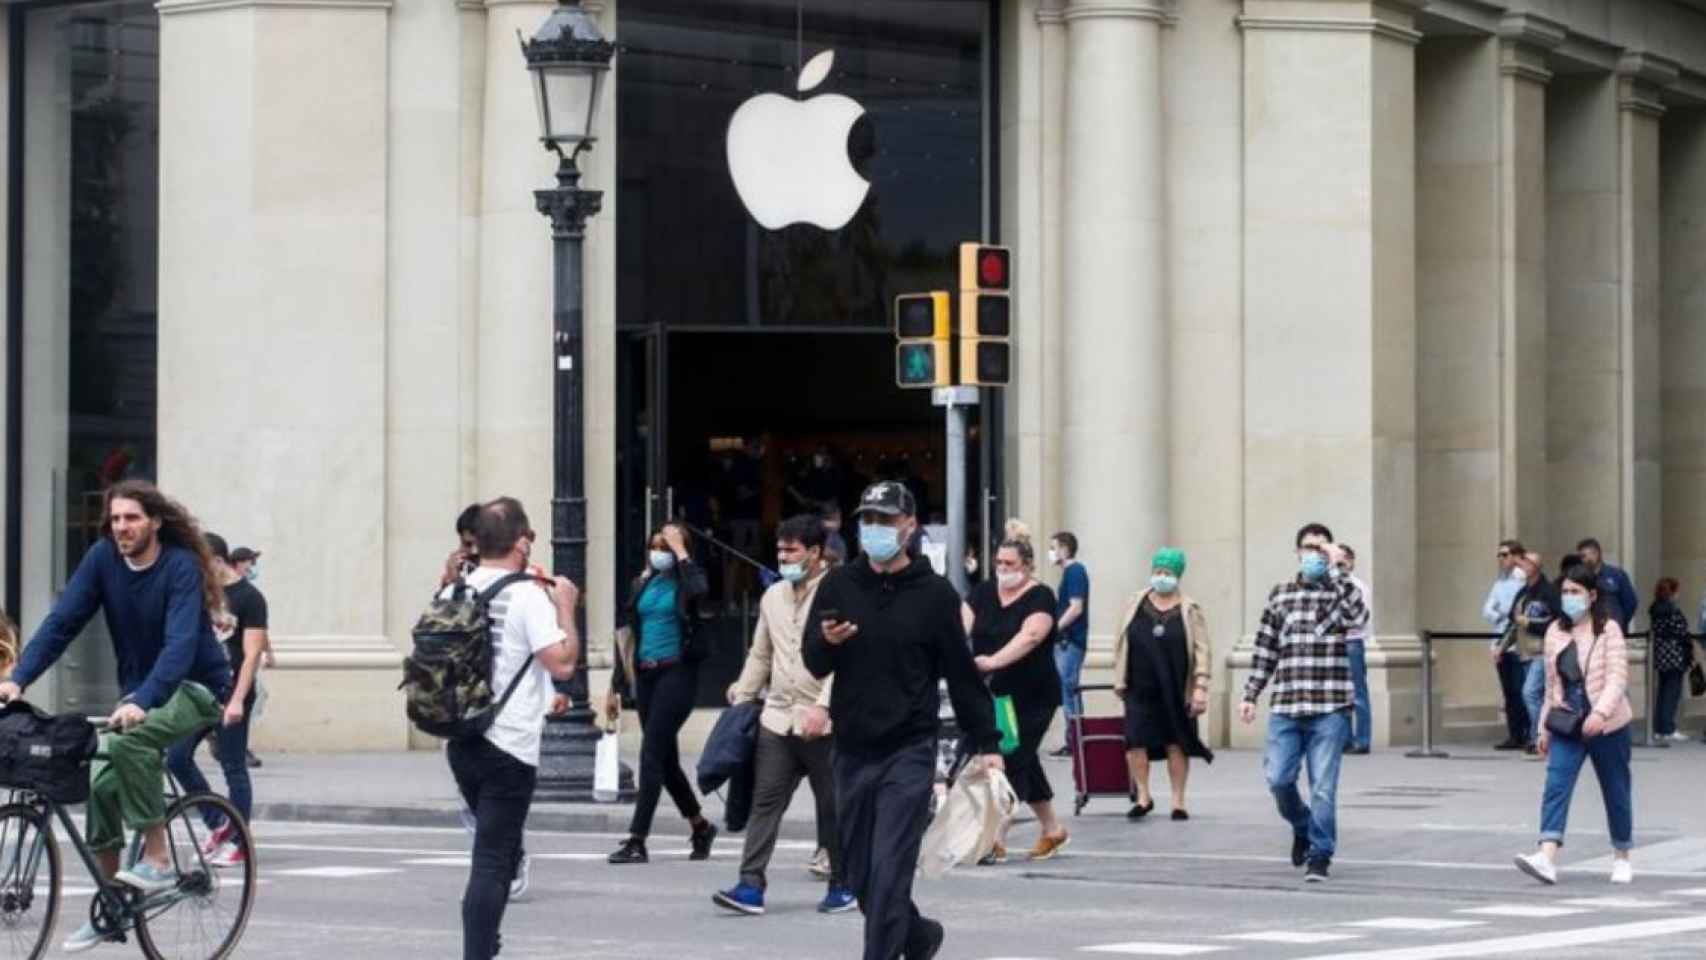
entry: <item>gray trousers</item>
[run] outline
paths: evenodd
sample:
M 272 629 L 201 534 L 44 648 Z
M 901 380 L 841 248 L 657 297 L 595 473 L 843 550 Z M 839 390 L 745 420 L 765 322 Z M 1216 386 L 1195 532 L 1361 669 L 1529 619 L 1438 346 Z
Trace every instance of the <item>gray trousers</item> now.
M 831 740 L 827 738 L 808 740 L 795 736 L 778 735 L 760 726 L 755 751 L 753 809 L 746 829 L 740 879 L 762 890 L 766 888 L 766 870 L 774 850 L 784 815 L 802 778 L 808 778 L 815 798 L 818 844 L 829 852 L 833 884 L 839 885 L 841 862 L 836 822 Z

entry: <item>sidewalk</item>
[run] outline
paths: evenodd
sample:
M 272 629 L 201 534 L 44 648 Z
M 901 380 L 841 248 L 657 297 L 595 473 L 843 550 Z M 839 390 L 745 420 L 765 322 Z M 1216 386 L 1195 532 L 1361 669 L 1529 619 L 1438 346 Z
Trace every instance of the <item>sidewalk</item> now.
M 1374 831 L 1406 846 L 1439 831 L 1488 830 L 1517 838 L 1533 836 L 1546 765 L 1484 748 L 1456 745 L 1449 759 L 1408 759 L 1401 747 L 1345 759 L 1338 798 L 1341 829 Z M 256 819 L 458 828 L 460 802 L 440 751 L 376 754 L 263 754 L 264 767 L 254 772 Z M 1706 795 L 1706 746 L 1696 741 L 1664 749 L 1635 749 L 1634 758 L 1637 845 L 1689 839 L 1673 851 L 1693 869 L 1706 870 L 1706 837 L 1702 837 L 1699 798 Z M 1260 751 L 1223 750 L 1212 765 L 1192 763 L 1189 798 L 1193 819 L 1266 829 L 1273 828 L 1273 803 L 1264 785 Z M 537 803 L 529 818 L 531 830 L 625 834 L 632 804 Z M 1592 767 L 1583 769 L 1571 818 L 1572 855 L 1603 853 L 1604 821 Z M 808 787 L 803 783 L 783 821 L 784 839 L 815 840 L 814 808 Z M 1072 814 L 1072 775 L 1069 761 L 1049 759 L 1045 763 L 1062 817 Z M 1086 808 L 1080 824 L 1122 819 L 1128 804 L 1122 797 L 1097 797 Z M 686 833 L 666 796 L 659 808 L 657 833 L 664 835 Z M 1163 816 L 1168 792 L 1165 770 L 1158 764 L 1151 781 Z M 705 798 L 706 815 L 720 823 L 723 803 L 715 796 Z M 690 779 L 698 757 L 682 758 Z M 217 789 L 220 783 L 216 770 L 206 769 Z

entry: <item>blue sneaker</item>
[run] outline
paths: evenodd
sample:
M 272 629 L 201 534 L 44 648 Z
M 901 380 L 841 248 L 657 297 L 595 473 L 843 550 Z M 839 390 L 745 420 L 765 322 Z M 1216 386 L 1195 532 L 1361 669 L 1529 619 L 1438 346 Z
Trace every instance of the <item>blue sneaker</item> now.
M 80 953 L 91 949 L 105 942 L 115 942 L 116 938 L 105 937 L 96 932 L 92 922 L 86 922 L 62 944 L 63 951 L 67 953 Z
M 144 894 L 150 895 L 170 889 L 178 883 L 178 873 L 170 867 L 162 868 L 157 867 L 145 860 L 140 860 L 129 868 L 119 872 L 114 877 L 115 881 L 138 890 Z
M 851 891 L 843 887 L 831 885 L 817 909 L 822 914 L 835 914 L 842 913 L 857 909 L 858 905 L 856 897 Z
M 764 892 L 756 886 L 742 881 L 729 890 L 716 892 L 711 899 L 716 905 L 735 912 L 750 915 L 762 915 L 764 911 Z

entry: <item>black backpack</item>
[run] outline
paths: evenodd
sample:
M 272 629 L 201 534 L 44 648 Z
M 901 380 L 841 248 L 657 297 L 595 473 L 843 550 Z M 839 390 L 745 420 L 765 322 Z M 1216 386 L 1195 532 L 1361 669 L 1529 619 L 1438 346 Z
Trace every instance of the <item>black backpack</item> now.
M 84 716 L 77 714 L 51 715 L 20 700 L 0 706 L 0 787 L 33 791 L 61 804 L 81 803 L 89 799 L 91 761 L 98 744 L 98 734 L 93 724 Z
M 406 712 L 413 725 L 425 733 L 455 741 L 481 737 L 493 723 L 533 663 L 531 653 L 500 696 L 494 699 L 492 626 L 488 613 L 489 603 L 511 585 L 532 579 L 528 573 L 514 573 L 504 576 L 485 591 L 473 592 L 464 579 L 458 578 L 449 597 L 435 597 L 413 629 L 413 651 L 403 662 L 404 674 L 399 689 L 404 690 Z

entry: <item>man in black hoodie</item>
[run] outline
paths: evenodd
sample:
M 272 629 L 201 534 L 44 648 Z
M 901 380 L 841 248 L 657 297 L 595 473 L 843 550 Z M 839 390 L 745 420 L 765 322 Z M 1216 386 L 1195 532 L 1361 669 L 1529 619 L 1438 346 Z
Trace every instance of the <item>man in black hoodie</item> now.
M 975 668 L 960 613 L 960 599 L 950 583 L 903 549 L 917 529 L 915 500 L 903 484 L 883 481 L 865 490 L 857 510 L 863 557 L 829 573 L 818 591 L 806 629 L 803 651 L 806 666 L 819 677 L 835 674 L 830 710 L 836 742 L 834 772 L 841 851 L 846 880 L 865 916 L 864 960 L 927 960 L 938 952 L 945 933 L 940 923 L 921 916 L 911 897 L 912 883 L 928 818 L 935 766 L 940 680 L 946 678 L 957 721 L 980 755 L 975 761 L 990 769 L 1003 769 L 992 701 Z

